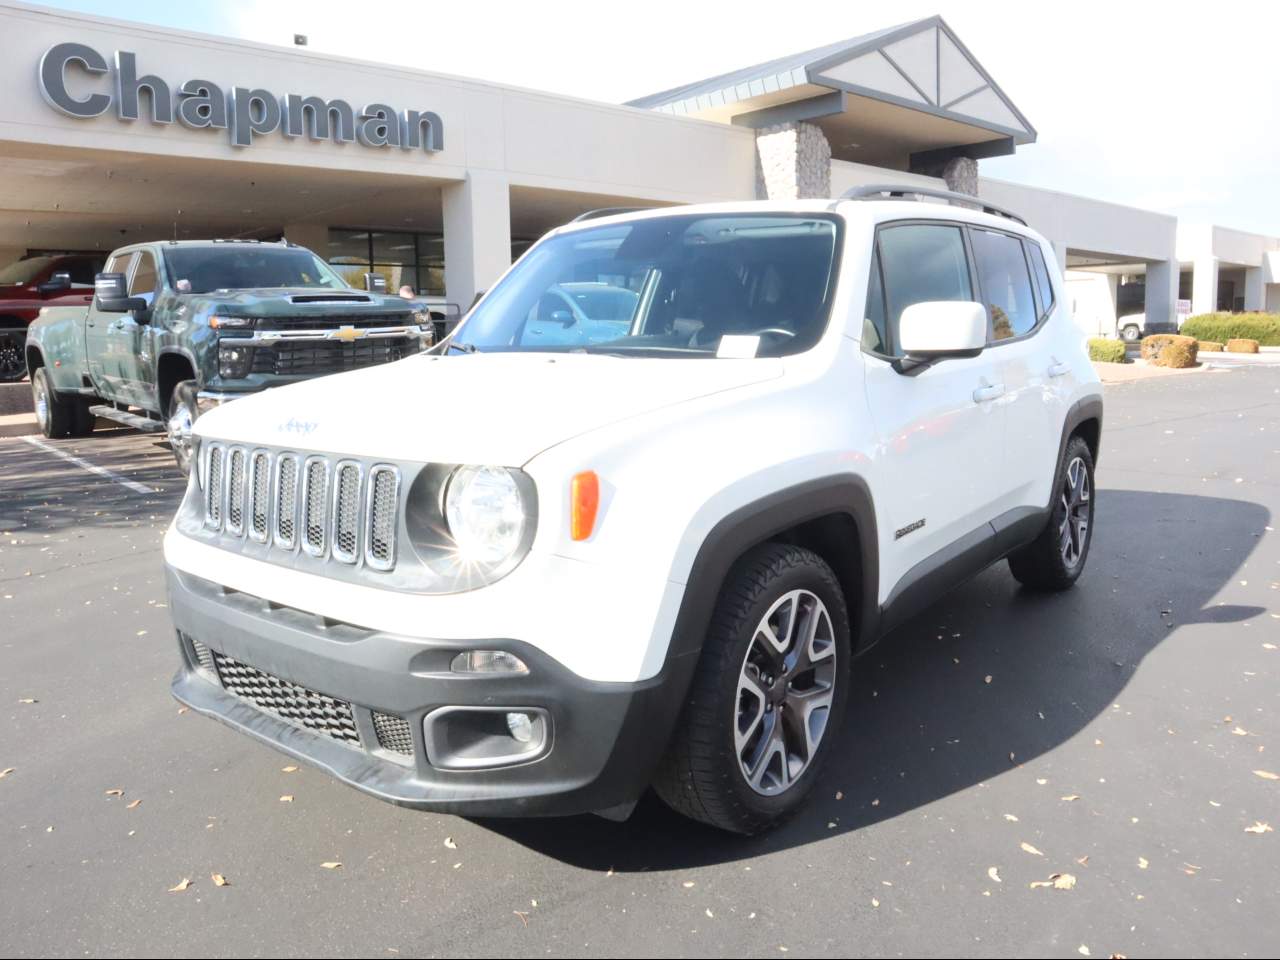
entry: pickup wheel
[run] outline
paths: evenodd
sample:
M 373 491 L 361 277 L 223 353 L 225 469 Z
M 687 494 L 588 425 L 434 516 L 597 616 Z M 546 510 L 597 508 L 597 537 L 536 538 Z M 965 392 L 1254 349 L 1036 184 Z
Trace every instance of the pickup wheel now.
M 75 421 L 75 406 L 72 402 L 60 397 L 51 385 L 46 368 L 42 366 L 33 371 L 31 382 L 33 406 L 37 422 L 43 435 L 51 439 L 59 439 L 71 434 Z
M 0 330 L 0 382 L 16 382 L 22 380 L 27 374 L 24 356 L 24 349 L 26 338 L 25 332 L 21 330 Z
M 1130 324 L 1123 327 L 1121 331 L 1121 337 L 1124 342 L 1129 343 L 1137 343 L 1141 338 L 1141 332 L 1140 327 Z
M 175 385 L 170 399 L 166 424 L 169 442 L 173 450 L 177 467 L 184 476 L 189 475 L 192 465 L 194 444 L 192 438 L 192 427 L 198 415 L 196 380 L 184 380 Z
M 751 551 L 735 565 L 721 591 L 688 698 L 654 784 L 657 794 L 678 813 L 728 831 L 749 835 L 768 829 L 798 810 L 809 793 L 838 734 L 848 695 L 851 645 L 849 620 L 843 593 L 831 568 L 815 553 L 797 546 L 770 543 Z
M 1083 571 L 1091 542 L 1094 510 L 1094 464 L 1088 444 L 1080 436 L 1073 436 L 1068 443 L 1055 478 L 1054 499 L 1050 520 L 1037 539 L 1009 556 L 1009 566 L 1015 578 L 1027 588 L 1060 591 L 1071 587 Z

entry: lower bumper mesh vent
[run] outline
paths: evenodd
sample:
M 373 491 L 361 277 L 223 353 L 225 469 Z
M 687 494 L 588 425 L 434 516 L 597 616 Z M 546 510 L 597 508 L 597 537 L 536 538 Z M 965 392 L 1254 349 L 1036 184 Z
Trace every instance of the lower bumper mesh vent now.
M 379 746 L 386 750 L 407 756 L 412 756 L 414 751 L 410 724 L 403 718 L 374 711 L 372 715 Z
M 347 744 L 359 746 L 360 741 L 351 704 L 281 679 L 214 651 L 212 657 L 222 684 L 227 691 L 249 702 L 259 709 L 296 725 Z

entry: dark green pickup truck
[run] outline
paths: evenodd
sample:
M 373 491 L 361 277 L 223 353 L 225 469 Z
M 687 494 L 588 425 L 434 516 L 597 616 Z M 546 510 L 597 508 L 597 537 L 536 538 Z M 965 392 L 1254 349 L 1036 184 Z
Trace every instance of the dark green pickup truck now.
M 189 470 L 191 425 L 202 410 L 264 388 L 399 359 L 429 347 L 432 328 L 430 315 L 397 296 L 353 289 L 313 252 L 293 244 L 214 240 L 134 244 L 114 251 L 96 280 L 93 301 L 87 306 L 48 306 L 30 326 L 25 350 L 37 419 L 46 437 L 86 435 L 100 416 L 145 430 L 167 431 L 180 469 Z

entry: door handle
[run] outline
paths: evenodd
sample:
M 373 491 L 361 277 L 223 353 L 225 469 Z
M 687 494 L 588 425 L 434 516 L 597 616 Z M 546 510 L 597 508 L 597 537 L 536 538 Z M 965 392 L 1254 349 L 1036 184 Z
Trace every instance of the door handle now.
M 973 402 L 980 403 L 997 399 L 1004 395 L 1006 387 L 1002 384 L 985 385 L 974 390 L 973 395 Z
M 1067 363 L 1054 360 L 1048 368 L 1048 373 L 1049 377 L 1054 378 L 1062 376 L 1069 372 L 1070 367 Z

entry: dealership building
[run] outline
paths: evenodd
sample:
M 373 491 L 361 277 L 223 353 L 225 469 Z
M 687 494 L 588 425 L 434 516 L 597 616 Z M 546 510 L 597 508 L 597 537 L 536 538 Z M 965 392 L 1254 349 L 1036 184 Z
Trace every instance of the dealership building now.
M 1180 311 L 1280 309 L 1280 238 L 1180 223 L 1172 216 L 980 176 L 982 161 L 1029 147 L 1037 130 L 940 17 L 897 26 L 616 105 L 412 69 L 88 16 L 0 0 L 0 262 L 39 253 L 108 250 L 125 243 L 158 238 L 286 238 L 313 249 L 352 278 L 370 270 L 465 306 L 542 233 L 593 208 L 761 198 L 836 197 L 853 186 L 886 183 L 951 188 L 1016 211 L 1050 240 L 1062 266 L 1107 277 L 1116 308 L 1134 304 L 1149 322 L 1170 323 Z

